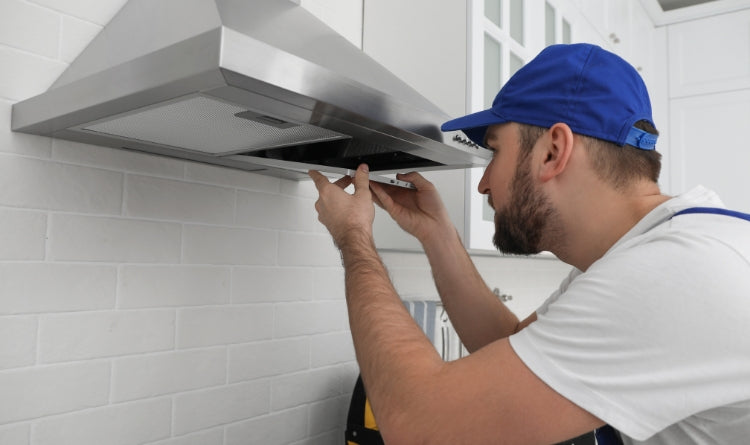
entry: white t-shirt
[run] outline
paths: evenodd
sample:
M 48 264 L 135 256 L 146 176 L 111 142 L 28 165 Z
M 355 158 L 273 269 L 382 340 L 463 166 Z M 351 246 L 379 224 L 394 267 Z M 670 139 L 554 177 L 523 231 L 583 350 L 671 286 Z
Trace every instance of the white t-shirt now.
M 700 187 L 662 204 L 647 215 L 584 273 L 574 270 L 537 312 L 537 321 L 509 339 L 514 350 L 531 370 L 557 392 L 619 430 L 626 444 L 733 444 L 750 443 L 750 221 L 723 215 L 704 214 L 671 216 L 677 211 L 690 207 L 724 207 L 714 193 Z

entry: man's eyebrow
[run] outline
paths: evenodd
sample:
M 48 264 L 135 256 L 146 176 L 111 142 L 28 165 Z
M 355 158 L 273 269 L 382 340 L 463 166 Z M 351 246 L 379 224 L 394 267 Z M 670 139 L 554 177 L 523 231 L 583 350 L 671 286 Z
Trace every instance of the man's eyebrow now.
M 483 139 L 483 145 L 488 148 L 489 148 L 488 143 L 489 142 L 492 140 L 498 139 L 497 138 L 494 134 L 490 134 L 490 130 L 485 133 L 484 141 Z
M 496 134 L 496 132 L 489 130 L 485 133 L 485 136 L 483 142 L 484 147 L 490 149 L 494 151 L 495 149 L 489 146 L 489 142 L 496 141 L 498 138 Z

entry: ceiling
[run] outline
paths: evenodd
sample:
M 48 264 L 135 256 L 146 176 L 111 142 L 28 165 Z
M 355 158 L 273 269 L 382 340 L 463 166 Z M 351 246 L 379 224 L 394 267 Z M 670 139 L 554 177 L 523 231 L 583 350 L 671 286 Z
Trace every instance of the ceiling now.
M 705 3 L 709 3 L 716 0 L 657 0 L 663 11 L 668 11 L 678 9 Z
M 750 0 L 640 0 L 640 2 L 656 26 L 660 26 L 714 16 L 720 14 L 729 13 L 750 8 Z

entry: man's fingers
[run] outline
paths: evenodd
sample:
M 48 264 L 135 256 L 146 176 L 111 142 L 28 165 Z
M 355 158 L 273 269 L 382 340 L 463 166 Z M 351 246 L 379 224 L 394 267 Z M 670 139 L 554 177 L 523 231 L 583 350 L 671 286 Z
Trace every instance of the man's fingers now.
M 346 175 L 333 182 L 334 185 L 336 185 L 342 189 L 344 189 L 353 183 L 355 186 L 355 194 L 358 190 L 363 191 L 369 191 L 369 170 L 366 164 L 361 164 L 355 172 L 354 177 Z M 328 177 L 315 170 L 309 170 L 308 174 L 314 182 L 317 189 L 320 192 L 325 185 L 330 184 Z
M 318 171 L 314 170 L 309 170 L 308 174 L 313 180 L 318 191 L 320 192 L 322 187 L 330 183 L 329 178 L 322 174 Z M 352 178 L 348 176 L 343 176 L 332 183 L 343 189 L 349 186 L 352 182 Z
M 375 182 L 371 182 L 369 186 L 372 193 L 372 198 L 376 205 L 380 206 L 379 207 L 383 208 L 383 205 L 380 198 L 380 194 L 384 192 L 379 184 Z
M 361 164 L 356 171 L 354 176 L 355 194 L 359 192 L 369 191 L 369 167 L 365 164 Z
M 352 177 L 346 175 L 336 180 L 334 183 L 342 189 L 344 189 L 349 186 L 352 182 Z
M 425 178 L 418 172 L 410 172 L 405 174 L 400 173 L 396 175 L 397 179 L 406 181 L 411 183 L 415 186 L 417 190 L 422 190 L 432 185 L 432 183 Z
M 308 170 L 308 174 L 311 178 L 315 184 L 316 188 L 320 191 L 322 186 L 326 184 L 330 183 L 327 177 L 322 174 L 318 171 L 314 170 Z
M 372 191 L 373 201 L 380 207 L 387 211 L 389 210 L 393 203 L 392 199 L 384 189 L 382 185 L 375 182 L 370 183 L 370 190 Z

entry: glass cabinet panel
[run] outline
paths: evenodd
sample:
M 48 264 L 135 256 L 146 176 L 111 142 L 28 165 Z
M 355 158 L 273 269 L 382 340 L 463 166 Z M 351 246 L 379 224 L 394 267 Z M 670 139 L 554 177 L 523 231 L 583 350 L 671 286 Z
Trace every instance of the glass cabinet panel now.
M 545 46 L 547 46 L 559 43 L 564 43 L 568 44 L 572 42 L 572 27 L 569 21 L 563 16 L 564 12 L 559 11 L 550 1 L 546 1 L 545 4 L 544 17 L 545 31 L 544 38 Z
M 555 43 L 556 39 L 556 22 L 555 11 L 553 7 L 547 2 L 545 2 L 545 46 L 549 46 Z
M 502 84 L 502 45 L 488 34 L 485 34 L 484 45 L 484 108 L 490 108 L 497 92 Z
M 511 76 L 522 67 L 526 63 L 521 58 L 512 51 L 509 56 L 510 60 L 509 61 L 509 77 Z
M 572 35 L 571 26 L 569 22 L 563 18 L 562 23 L 562 43 L 568 44 L 572 43 Z
M 484 0 L 484 15 L 490 20 L 498 27 L 502 28 L 502 0 Z
M 510 36 L 517 42 L 522 45 L 525 45 L 524 32 L 524 0 L 511 0 L 510 9 Z

